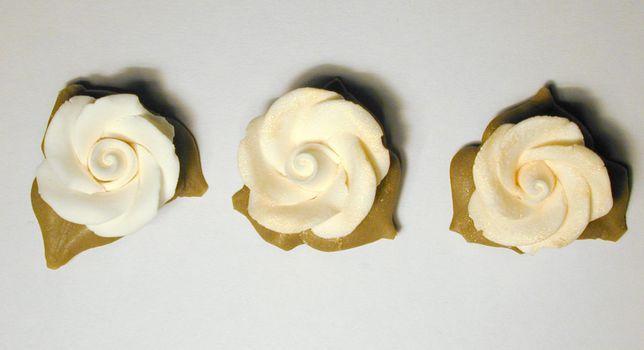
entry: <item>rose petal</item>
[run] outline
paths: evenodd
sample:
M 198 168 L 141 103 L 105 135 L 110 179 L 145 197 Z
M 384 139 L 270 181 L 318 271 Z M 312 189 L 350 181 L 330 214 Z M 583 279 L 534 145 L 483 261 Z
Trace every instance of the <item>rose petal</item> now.
M 123 236 L 136 231 L 156 216 L 160 204 L 159 200 L 161 185 L 162 172 L 153 155 L 145 148 L 139 145 L 135 145 L 135 150 L 138 156 L 140 166 L 138 178 L 132 182 L 136 184 L 136 190 L 129 208 L 121 215 L 109 221 L 98 224 L 88 225 L 88 228 L 98 235 L 105 237 L 114 237 Z
M 310 88 L 300 88 L 287 93 L 275 101 L 270 107 L 263 118 L 263 121 L 258 132 L 260 148 L 267 164 L 285 176 L 285 171 L 284 166 L 292 149 L 299 145 L 292 140 L 294 123 L 313 106 L 323 101 L 330 100 L 342 100 L 342 96 L 334 92 L 320 89 Z
M 293 205 L 312 199 L 316 196 L 315 192 L 306 190 L 289 179 L 270 164 L 266 155 L 261 150 L 259 141 L 260 139 L 260 129 L 264 119 L 260 117 L 252 120 L 247 129 L 247 134 L 240 144 L 238 154 L 238 163 L 241 176 L 245 184 L 250 188 L 253 193 L 259 194 L 267 200 L 275 204 L 284 206 Z
M 473 170 L 473 174 L 476 190 L 471 197 L 468 207 L 469 214 L 472 218 L 477 229 L 483 231 L 486 238 L 500 244 L 512 246 L 532 244 L 548 237 L 556 232 L 562 224 L 567 210 L 564 200 L 564 194 L 558 185 L 547 199 L 539 203 L 524 202 L 514 189 L 515 183 L 510 190 L 500 180 L 499 160 L 501 156 L 503 140 L 507 138 L 513 125 L 507 124 L 496 129 L 479 151 L 475 159 Z
M 329 219 L 311 228 L 312 232 L 323 238 L 334 238 L 343 236 L 352 232 L 368 214 L 373 204 L 377 186 L 375 173 L 372 165 L 365 154 L 358 138 L 352 135 L 346 134 L 332 137 L 327 144 L 339 155 L 342 167 L 345 169 L 347 175 L 348 191 L 342 211 Z
M 386 174 L 390 165 L 389 151 L 384 146 L 382 141 L 383 135 L 382 128 L 369 112 L 359 105 L 349 101 L 341 100 L 327 100 L 313 106 L 308 113 L 302 113 L 292 127 L 292 138 L 295 144 L 306 142 L 324 141 L 337 135 L 346 134 L 351 134 L 359 139 L 362 147 L 372 165 L 379 183 Z
M 578 238 L 589 223 L 591 207 L 590 194 L 591 190 L 581 173 L 576 167 L 556 162 L 548 162 L 550 167 L 556 175 L 558 180 L 562 184 L 568 205 L 568 212 L 562 225 L 557 232 L 549 237 L 534 244 L 526 246 L 517 245 L 517 248 L 528 253 L 533 254 L 543 247 L 552 247 L 559 248 L 567 245 Z
M 66 186 L 65 184 L 52 169 L 46 159 L 37 170 L 36 178 L 38 183 L 39 194 L 62 218 L 73 223 L 86 224 L 95 224 L 105 222 L 114 218 L 122 214 L 130 207 L 137 189 L 137 182 L 131 182 L 117 191 L 105 192 L 98 192 L 90 194 L 73 190 Z
M 518 163 L 519 159 L 524 152 L 532 148 L 555 143 L 559 145 L 579 144 L 583 145 L 583 136 L 578 126 L 567 119 L 559 117 L 543 116 L 538 116 L 527 119 L 512 126 L 504 137 L 499 140 L 497 161 L 499 162 L 498 168 L 499 172 L 498 176 L 501 183 L 507 190 L 512 191 L 515 195 L 519 195 L 522 191 L 516 186 L 515 175 L 515 171 L 519 168 Z
M 591 201 L 591 215 L 590 220 L 594 220 L 607 214 L 613 206 L 613 202 L 609 176 L 604 163 L 600 157 L 593 151 L 583 146 L 575 145 L 570 146 L 545 146 L 532 149 L 525 152 L 521 159 L 522 163 L 531 161 L 544 159 L 550 164 L 560 164 L 568 166 L 576 170 L 584 179 L 589 184 Z
M 82 164 L 87 165 L 87 161 L 92 145 L 98 141 L 103 135 L 106 125 L 110 122 L 116 119 L 129 116 L 137 116 L 150 115 L 151 113 L 144 108 L 136 95 L 128 94 L 116 94 L 97 99 L 94 103 L 85 106 L 77 120 L 74 128 L 71 132 L 74 149 L 79 160 Z
M 44 139 L 44 153 L 50 168 L 54 171 L 62 184 L 72 190 L 83 192 L 89 194 L 104 190 L 102 186 L 94 180 L 85 167 L 78 159 L 74 150 L 71 131 L 84 107 L 96 100 L 88 96 L 75 96 L 61 105 L 57 112 L 54 115 L 47 129 Z
M 113 119 L 105 124 L 104 137 L 111 137 L 127 141 L 133 144 L 137 144 L 145 147 L 155 160 L 162 172 L 162 180 L 161 190 L 162 196 L 160 197 L 161 205 L 173 197 L 178 182 L 180 164 L 171 138 L 148 119 L 141 117 L 131 117 L 127 116 Z M 156 123 L 168 123 L 164 121 L 156 121 Z

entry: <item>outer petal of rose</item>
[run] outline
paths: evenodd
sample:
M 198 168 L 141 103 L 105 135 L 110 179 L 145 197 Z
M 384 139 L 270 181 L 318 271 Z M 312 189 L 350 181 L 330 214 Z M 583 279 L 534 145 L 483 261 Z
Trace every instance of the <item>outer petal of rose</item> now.
M 103 190 L 103 187 L 95 181 L 87 169 L 77 158 L 72 141 L 72 133 L 77 119 L 84 107 L 94 101 L 94 98 L 87 96 L 75 96 L 61 105 L 53 117 L 47 129 L 44 141 L 44 153 L 50 168 L 55 172 L 62 183 L 69 189 L 90 194 Z
M 482 199 L 478 190 L 471 197 L 468 210 L 477 230 L 483 231 L 483 235 L 490 240 L 506 246 L 527 245 L 536 243 L 553 235 L 562 226 L 566 216 L 567 206 L 563 189 L 559 184 L 546 200 L 521 219 L 509 218 L 502 215 L 494 208 Z
M 136 95 L 128 94 L 117 94 L 99 98 L 92 104 L 86 105 L 78 118 L 74 130 L 72 130 L 72 139 L 75 151 L 80 162 L 86 165 L 89 153 L 93 144 L 99 139 L 103 137 L 103 132 L 107 124 L 115 119 L 127 116 L 135 116 L 150 115 L 151 113 L 144 108 Z
M 313 199 L 317 193 L 303 189 L 302 187 L 291 181 L 287 177 L 276 170 L 267 160 L 266 155 L 262 151 L 259 143 L 260 131 L 263 122 L 263 118 L 256 118 L 248 125 L 246 137 L 241 141 L 238 153 L 238 164 L 241 176 L 246 186 L 248 186 L 252 193 L 261 193 L 266 199 L 274 204 L 283 206 L 294 205 L 301 202 Z
M 88 225 L 88 228 L 98 235 L 106 237 L 114 237 L 123 236 L 136 231 L 156 216 L 159 206 L 159 201 L 162 172 L 151 153 L 147 151 L 144 147 L 137 145 L 135 147 L 139 160 L 140 167 L 138 177 L 132 182 L 137 185 L 137 189 L 130 207 L 121 215 L 109 221 L 100 224 Z
M 321 196 L 299 203 L 292 205 L 281 205 L 273 203 L 269 199 L 258 194 L 258 191 L 250 191 L 248 210 L 251 217 L 263 226 L 275 231 L 283 233 L 299 233 L 327 220 L 340 212 L 340 206 L 346 199 L 348 192 L 345 184 L 346 178 L 343 170 L 339 170 L 337 175 L 331 186 Z
M 105 192 L 98 192 L 93 194 L 89 194 L 72 190 L 65 185 L 51 168 L 46 159 L 37 170 L 36 178 L 38 185 L 39 193 L 45 202 L 49 204 L 57 214 L 67 221 L 80 224 L 95 224 L 105 222 L 114 218 L 124 213 L 131 205 L 137 190 L 137 185 L 134 180 L 117 191 Z
M 372 166 L 364 152 L 359 139 L 353 135 L 347 134 L 343 134 L 329 139 L 328 144 L 340 157 L 342 167 L 345 169 L 347 175 L 348 193 L 342 209 L 339 213 L 327 220 L 311 228 L 314 234 L 324 238 L 335 238 L 344 236 L 352 232 L 364 219 L 372 208 L 375 196 L 377 185 L 376 175 Z
M 349 101 L 335 99 L 322 102 L 315 105 L 306 113 L 302 113 L 294 122 L 291 136 L 295 144 L 328 140 L 336 135 L 349 134 L 356 136 L 359 140 L 368 160 L 372 163 L 378 184 L 387 173 L 390 165 L 390 157 L 389 152 L 383 145 L 383 132 L 381 127 L 369 112 L 359 105 Z
M 160 168 L 162 173 L 161 191 L 160 204 L 163 204 L 173 197 L 175 192 L 179 175 L 180 165 L 172 139 L 167 136 L 164 132 L 146 118 L 135 116 L 126 116 L 114 119 L 105 124 L 104 137 L 112 137 L 129 142 L 131 144 L 137 144 L 143 146 L 152 156 Z M 164 119 L 163 123 L 168 123 Z
M 299 88 L 287 93 L 275 101 L 270 107 L 263 118 L 263 121 L 258 131 L 259 139 L 259 146 L 264 156 L 267 163 L 283 175 L 285 175 L 284 166 L 291 150 L 295 148 L 298 144 L 292 142 L 292 132 L 294 123 L 302 114 L 306 114 L 311 107 L 323 101 L 330 100 L 343 100 L 342 96 L 334 92 L 322 89 L 308 88 Z
M 591 202 L 590 198 L 591 194 L 590 189 L 587 183 L 579 170 L 572 166 L 558 162 L 553 162 L 547 161 L 550 167 L 556 175 L 565 191 L 569 209 L 566 217 L 562 225 L 557 232 L 546 239 L 535 244 L 526 246 L 517 246 L 520 250 L 533 254 L 543 247 L 555 247 L 559 248 L 569 244 L 580 236 L 590 221 Z

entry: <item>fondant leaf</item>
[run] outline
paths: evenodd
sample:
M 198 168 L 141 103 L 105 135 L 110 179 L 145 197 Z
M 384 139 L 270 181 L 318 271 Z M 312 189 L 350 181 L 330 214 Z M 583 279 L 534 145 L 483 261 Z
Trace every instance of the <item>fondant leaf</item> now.
M 191 132 L 179 121 L 172 118 L 167 118 L 167 121 L 171 123 L 175 129 L 175 136 L 173 141 L 175 145 L 175 150 L 180 162 L 180 172 L 175 194 L 174 198 L 179 197 L 200 197 L 207 191 L 208 185 L 204 177 L 202 170 L 199 150 L 196 142 Z
M 104 237 L 98 236 L 88 229 L 86 226 L 72 223 L 61 218 L 39 195 L 37 181 L 34 179 L 31 191 L 31 198 L 32 206 L 40 227 L 43 239 L 47 268 L 56 269 L 65 264 L 76 255 L 86 250 L 110 243 L 121 237 Z
M 505 109 L 489 123 L 485 130 L 481 142 L 485 142 L 490 135 L 501 125 L 509 123 L 515 124 L 521 121 L 534 116 L 557 116 L 564 117 L 575 123 L 580 129 L 584 137 L 585 145 L 590 148 L 594 148 L 594 144 L 592 136 L 586 127 L 574 116 L 559 105 L 554 98 L 553 91 L 554 87 L 551 85 L 546 85 L 539 90 L 535 95 L 520 103 Z

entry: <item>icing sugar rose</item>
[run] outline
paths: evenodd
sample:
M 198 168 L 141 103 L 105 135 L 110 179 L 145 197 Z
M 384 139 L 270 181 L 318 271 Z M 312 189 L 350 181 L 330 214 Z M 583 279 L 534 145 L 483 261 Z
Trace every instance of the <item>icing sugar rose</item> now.
M 36 177 L 40 196 L 59 216 L 68 221 L 86 226 L 97 235 L 108 237 L 122 236 L 134 232 L 154 217 L 160 207 L 174 196 L 179 174 L 179 161 L 173 144 L 174 128 L 163 117 L 155 116 L 141 105 L 137 96 L 129 94 L 116 94 L 97 99 L 87 96 L 75 96 L 64 103 L 53 116 L 46 132 L 43 145 L 45 159 L 38 168 Z
M 515 124 L 505 124 L 497 128 L 482 146 L 475 159 L 473 170 L 473 177 L 476 189 L 469 202 L 469 212 L 475 226 L 489 240 L 505 246 L 514 246 L 525 252 L 533 253 L 544 247 L 564 247 L 579 237 L 590 222 L 607 214 L 613 206 L 609 175 L 601 158 L 591 150 L 585 147 L 583 136 L 578 126 L 564 117 L 536 116 Z
M 390 163 L 389 152 L 382 143 L 383 131 L 377 122 L 365 109 L 334 92 L 312 88 L 301 88 L 290 92 L 275 101 L 266 114 L 251 121 L 248 127 L 246 136 L 241 142 L 238 155 L 239 169 L 244 183 L 250 190 L 248 210 L 250 216 L 263 226 L 271 230 L 282 233 L 298 233 L 309 229 L 318 236 L 325 238 L 335 238 L 344 236 L 352 232 L 368 214 L 373 204 L 377 186 L 388 172 Z

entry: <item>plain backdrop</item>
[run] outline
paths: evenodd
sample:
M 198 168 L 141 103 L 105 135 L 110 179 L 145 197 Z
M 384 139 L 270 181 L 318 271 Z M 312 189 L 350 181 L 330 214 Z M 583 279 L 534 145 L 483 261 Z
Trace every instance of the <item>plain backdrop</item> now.
M 0 349 L 578 349 L 641 349 L 644 345 L 644 266 L 643 171 L 644 3 L 640 1 L 257 1 L 0 1 L 0 149 L 2 153 L 0 217 Z M 236 167 L 236 151 L 247 123 L 284 92 L 321 77 L 339 75 L 369 91 L 382 106 L 388 128 L 405 162 L 404 184 L 397 213 L 399 237 L 338 253 L 324 253 L 302 246 L 287 253 L 261 240 L 244 217 L 232 209 L 231 195 L 242 186 Z M 39 146 L 57 91 L 76 78 L 114 86 L 140 80 L 171 105 L 197 138 L 210 191 L 202 198 L 175 200 L 142 230 L 113 244 L 82 253 L 58 271 L 46 269 L 41 236 L 29 202 L 29 189 L 41 157 Z M 629 232 L 617 243 L 581 240 L 562 250 L 546 250 L 532 256 L 466 243 L 448 228 L 452 212 L 448 170 L 451 157 L 461 146 L 478 140 L 489 120 L 500 110 L 532 95 L 549 80 L 557 84 L 562 99 L 584 106 L 588 120 L 612 157 L 631 165 L 633 188 L 628 215 Z

